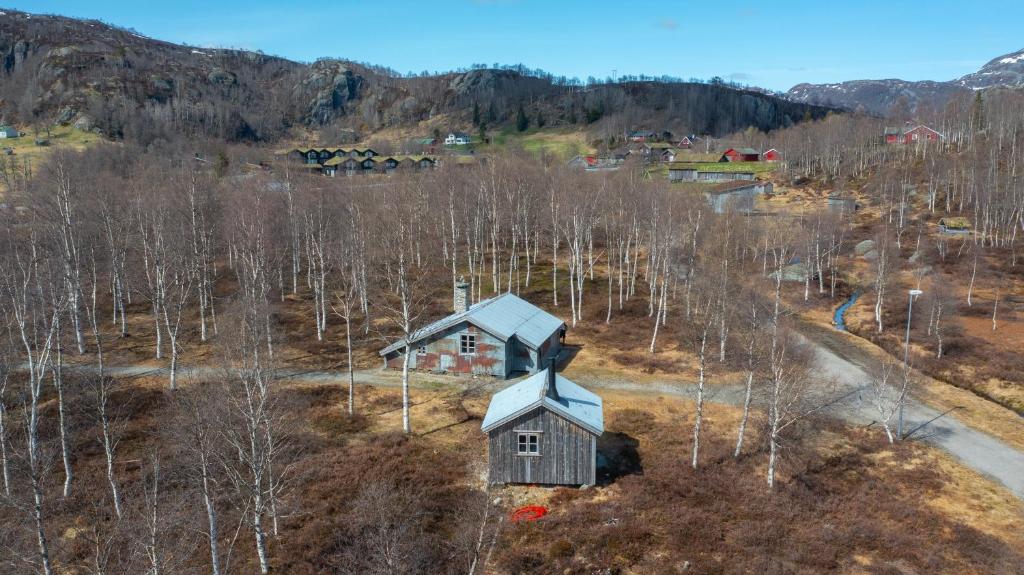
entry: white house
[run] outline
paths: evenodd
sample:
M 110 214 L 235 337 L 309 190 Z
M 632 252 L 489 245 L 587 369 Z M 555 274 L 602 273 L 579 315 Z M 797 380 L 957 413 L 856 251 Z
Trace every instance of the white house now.
M 0 139 L 17 138 L 21 135 L 17 130 L 12 127 L 8 126 L 0 126 Z
M 468 134 L 461 132 L 453 132 L 448 134 L 444 142 L 446 146 L 461 145 L 467 145 L 471 143 L 471 138 Z

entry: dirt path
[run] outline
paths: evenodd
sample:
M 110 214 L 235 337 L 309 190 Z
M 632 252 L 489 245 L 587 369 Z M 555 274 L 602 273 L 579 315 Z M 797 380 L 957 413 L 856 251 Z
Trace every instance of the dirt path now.
M 1024 499 L 1024 453 L 989 435 L 973 429 L 946 413 L 942 413 L 911 397 L 906 408 L 904 430 L 911 438 L 925 441 L 946 450 L 966 465 L 1002 483 L 1020 498 Z M 867 375 L 862 366 L 867 360 L 859 350 L 826 333 L 815 331 L 808 340 L 815 350 L 815 359 L 822 383 L 817 401 L 828 404 L 827 412 L 833 416 L 855 424 L 867 425 L 877 421 L 875 410 L 867 395 Z M 624 377 L 572 374 L 573 378 L 586 387 L 638 393 L 693 397 L 697 391 L 695 383 L 655 382 L 636 383 Z M 517 380 L 507 381 L 436 376 L 417 373 L 412 378 L 411 385 L 417 388 L 473 388 L 493 392 L 513 384 Z M 344 385 L 348 376 L 343 370 L 331 371 L 284 368 L 277 371 L 281 379 L 303 383 Z M 357 384 L 384 387 L 399 387 L 401 383 L 400 373 L 371 369 L 355 371 L 354 378 Z M 710 385 L 706 387 L 707 401 L 736 405 L 742 402 L 744 394 L 743 385 Z M 143 366 L 110 366 L 106 372 L 118 378 L 167 377 L 168 369 Z M 208 379 L 221 376 L 224 372 L 217 368 L 202 366 L 184 366 L 179 369 L 180 381 Z M 70 369 L 92 369 L 88 366 Z

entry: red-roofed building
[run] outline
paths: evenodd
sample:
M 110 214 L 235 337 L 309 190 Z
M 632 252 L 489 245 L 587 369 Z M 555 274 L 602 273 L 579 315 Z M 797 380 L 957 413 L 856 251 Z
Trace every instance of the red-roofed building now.
M 943 135 L 927 126 L 923 125 L 912 126 L 908 125 L 902 128 L 896 128 L 886 127 L 884 133 L 885 142 L 888 144 L 911 144 L 921 142 L 937 142 L 943 139 Z
M 720 161 L 725 162 L 755 162 L 760 161 L 760 154 L 754 149 L 748 147 L 746 148 L 729 148 L 724 152 Z

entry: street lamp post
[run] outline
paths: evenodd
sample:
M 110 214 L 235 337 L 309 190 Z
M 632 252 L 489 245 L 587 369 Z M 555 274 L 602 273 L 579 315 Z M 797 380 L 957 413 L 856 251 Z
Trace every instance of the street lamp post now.
M 909 377 L 906 372 L 909 368 L 909 342 L 913 302 L 915 298 L 924 292 L 918 289 L 911 289 L 909 292 L 908 315 L 906 327 L 904 365 L 904 378 Z M 901 441 L 903 438 L 904 406 L 906 402 L 906 398 L 907 390 L 905 385 L 900 398 L 897 432 L 897 436 Z

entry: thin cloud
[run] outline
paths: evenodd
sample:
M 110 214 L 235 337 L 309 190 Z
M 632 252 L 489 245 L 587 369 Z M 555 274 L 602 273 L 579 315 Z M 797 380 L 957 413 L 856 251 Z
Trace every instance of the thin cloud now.
M 679 27 L 679 23 L 675 19 L 669 18 L 662 18 L 658 23 L 658 27 L 665 30 L 675 30 Z

